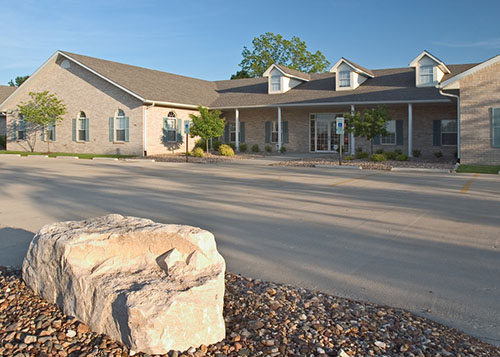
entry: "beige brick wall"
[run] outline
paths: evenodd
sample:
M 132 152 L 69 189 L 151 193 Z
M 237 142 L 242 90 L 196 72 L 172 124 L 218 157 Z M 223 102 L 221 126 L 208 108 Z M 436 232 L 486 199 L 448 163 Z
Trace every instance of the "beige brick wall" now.
M 486 68 L 468 76 L 459 81 L 460 87 L 461 129 L 461 163 L 468 164 L 472 163 L 485 164 L 500 164 L 500 148 L 492 148 L 492 132 L 490 112 L 490 108 L 495 107 L 500 107 L 500 63 L 496 63 Z
M 53 93 L 66 104 L 67 112 L 62 121 L 58 123 L 56 130 L 56 141 L 51 142 L 50 151 L 56 152 L 142 155 L 143 149 L 143 113 L 142 102 L 72 62 L 70 69 L 64 69 L 54 62 L 49 63 L 16 92 L 14 96 L 3 106 L 1 110 L 14 111 L 7 117 L 7 127 L 11 128 L 12 122 L 16 117 L 17 104 L 30 99 L 28 92 L 39 92 L 47 90 Z M 109 141 L 109 117 L 114 116 L 118 109 L 122 109 L 129 118 L 129 133 L 130 141 L 126 143 L 113 143 Z M 72 142 L 72 118 L 76 118 L 80 111 L 84 111 L 90 121 L 89 142 Z M 7 146 L 9 150 L 28 150 L 27 142 L 11 140 L 13 135 L 9 135 Z M 35 151 L 47 151 L 47 142 L 42 142 L 38 134 Z
M 186 148 L 186 136 L 184 133 L 184 128 L 182 128 L 182 142 L 170 142 L 164 143 L 162 139 L 163 137 L 163 119 L 167 117 L 170 111 L 174 111 L 176 115 L 176 118 L 182 119 L 182 126 L 185 120 L 190 120 L 189 114 L 198 114 L 197 110 L 192 110 L 169 107 L 150 106 L 147 107 L 146 120 L 146 149 L 148 155 L 169 154 L 167 153 L 185 152 Z M 191 151 L 199 138 L 193 138 L 189 137 L 188 142 L 188 150 Z

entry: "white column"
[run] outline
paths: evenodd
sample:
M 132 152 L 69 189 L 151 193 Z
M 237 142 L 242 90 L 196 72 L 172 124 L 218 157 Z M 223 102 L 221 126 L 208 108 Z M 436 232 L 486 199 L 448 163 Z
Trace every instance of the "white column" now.
M 236 151 L 239 151 L 239 130 L 240 132 L 239 123 L 239 110 L 237 109 L 235 109 L 235 132 L 236 130 L 235 139 L 235 143 Z
M 281 114 L 281 107 L 278 107 L 278 149 L 280 150 L 282 146 L 282 131 Z
M 413 130 L 412 125 L 412 105 L 410 102 L 408 105 L 408 157 L 413 157 L 412 140 L 412 135 Z
M 353 132 L 351 132 L 350 135 L 350 151 L 351 155 L 355 155 L 355 137 Z M 355 112 L 355 106 L 353 105 L 351 105 L 351 114 L 352 116 Z

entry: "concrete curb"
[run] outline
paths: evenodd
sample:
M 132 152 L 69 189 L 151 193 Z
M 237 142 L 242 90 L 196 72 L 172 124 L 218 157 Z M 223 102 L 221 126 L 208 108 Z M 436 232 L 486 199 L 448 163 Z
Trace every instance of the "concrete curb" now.
M 398 168 L 399 167 L 394 167 L 389 171 L 400 172 L 414 172 L 433 173 L 450 173 L 453 171 L 450 169 L 443 169 L 423 168 L 406 168 L 402 167 Z
M 79 157 L 75 156 L 57 156 L 54 158 L 59 159 L 79 159 Z
M 49 158 L 49 156 L 47 155 L 27 155 L 24 157 L 29 158 Z
M 123 161 L 134 162 L 157 162 L 153 159 L 130 159 L 126 158 L 122 160 L 125 160 Z
M 5 157 L 21 157 L 21 155 L 19 154 L 0 154 L 0 156 Z
M 340 165 L 316 165 L 313 167 L 318 168 L 330 168 L 345 169 L 349 169 L 362 170 L 362 167 L 360 166 L 344 165 L 338 166 Z
M 95 157 L 91 159 L 94 160 L 101 160 L 114 161 L 118 161 L 118 158 L 114 158 L 102 157 Z

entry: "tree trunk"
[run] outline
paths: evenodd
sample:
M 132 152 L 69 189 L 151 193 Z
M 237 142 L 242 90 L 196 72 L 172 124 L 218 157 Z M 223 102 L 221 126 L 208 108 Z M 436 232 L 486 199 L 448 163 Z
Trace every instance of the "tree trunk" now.
M 208 138 L 204 141 L 206 141 L 206 152 L 208 155 L 209 151 L 209 138 Z

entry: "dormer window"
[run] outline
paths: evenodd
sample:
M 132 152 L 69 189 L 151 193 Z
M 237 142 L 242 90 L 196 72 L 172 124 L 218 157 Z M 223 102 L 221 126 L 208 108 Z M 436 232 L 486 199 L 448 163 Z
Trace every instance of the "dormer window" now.
M 271 91 L 274 92 L 281 91 L 281 76 L 279 75 L 272 75 L 271 78 Z
M 339 74 L 339 86 L 342 87 L 349 87 L 351 86 L 350 77 L 350 71 L 340 71 Z
M 431 65 L 422 65 L 424 66 L 420 66 L 420 84 L 423 85 L 427 84 L 431 84 L 434 82 L 434 78 L 433 71 L 434 67 Z

